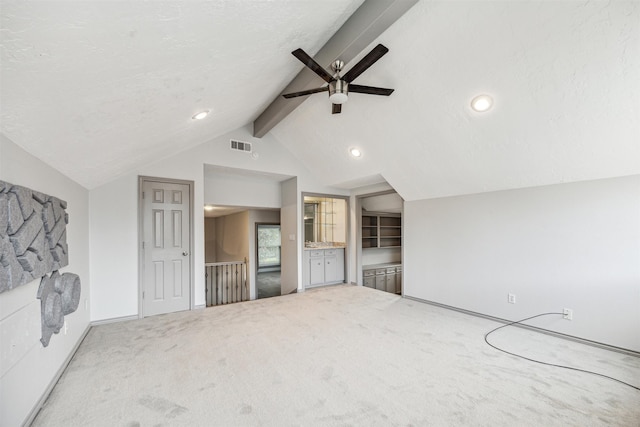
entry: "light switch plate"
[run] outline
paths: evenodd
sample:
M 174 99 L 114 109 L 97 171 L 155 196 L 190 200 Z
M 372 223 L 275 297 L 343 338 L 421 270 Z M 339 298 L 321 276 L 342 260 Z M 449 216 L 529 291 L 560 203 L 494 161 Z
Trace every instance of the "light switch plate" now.
M 295 234 L 290 234 L 289 236 L 289 240 L 291 241 L 295 241 Z

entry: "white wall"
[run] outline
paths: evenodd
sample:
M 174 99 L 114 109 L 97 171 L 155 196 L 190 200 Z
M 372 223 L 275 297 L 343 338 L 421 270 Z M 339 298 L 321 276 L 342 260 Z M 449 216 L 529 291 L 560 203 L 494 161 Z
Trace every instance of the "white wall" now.
M 282 205 L 281 212 L 281 233 L 282 237 L 281 248 L 281 294 L 285 295 L 302 289 L 302 256 L 301 256 L 303 236 L 302 213 L 302 197 L 298 187 L 297 177 L 286 181 L 281 184 Z
M 240 173 L 211 172 L 209 168 L 205 168 L 204 185 L 204 193 L 205 203 L 218 205 L 229 206 L 259 207 L 270 208 L 279 208 L 281 204 L 280 193 L 280 182 L 274 179 L 269 179 L 256 175 L 244 175 Z
M 634 176 L 446 198 L 405 202 L 404 290 L 406 295 L 497 317 L 514 320 L 544 312 L 561 312 L 564 307 L 574 310 L 574 321 L 563 320 L 560 316 L 542 319 L 532 324 L 558 332 L 640 352 L 640 175 Z M 516 294 L 517 304 L 507 304 L 507 293 Z
M 59 271 L 76 273 L 81 279 L 81 300 L 78 309 L 65 317 L 67 329 L 51 337 L 48 347 L 44 348 L 40 342 L 41 334 L 40 300 L 36 299 L 40 279 L 0 294 L 0 426 L 17 426 L 25 421 L 78 343 L 89 324 L 89 311 L 86 304 L 90 296 L 89 253 L 88 191 L 20 148 L 0 133 L 0 179 L 17 185 L 21 185 L 65 200 L 68 204 L 69 223 L 67 227 L 67 241 L 69 249 L 69 264 Z
M 394 193 L 365 197 L 362 198 L 362 208 L 370 212 L 383 212 L 398 213 L 402 212 L 403 200 L 395 191 Z
M 402 260 L 401 254 L 402 254 L 401 248 L 366 248 L 362 250 L 362 266 L 367 266 L 371 265 L 388 263 L 401 262 Z
M 261 139 L 252 138 L 250 127 L 244 127 L 171 157 L 147 166 L 90 191 L 90 206 L 91 248 L 97 251 L 91 260 L 92 309 L 92 320 L 101 320 L 138 315 L 138 207 L 138 175 L 194 181 L 194 248 L 195 306 L 205 306 L 204 259 L 204 216 L 201 210 L 205 203 L 204 166 L 210 165 L 272 173 L 297 177 L 297 192 L 304 191 L 345 195 L 347 191 L 324 186 L 272 136 L 268 134 Z M 230 138 L 253 142 L 254 151 L 259 152 L 259 157 L 255 158 L 245 153 L 229 150 Z M 301 214 L 290 217 L 301 222 Z M 298 257 L 298 269 L 302 260 Z M 299 233 L 301 225 L 295 233 Z
M 138 314 L 138 220 L 137 216 L 138 208 L 137 193 L 138 180 L 136 176 L 127 176 L 104 186 L 89 191 L 91 248 L 91 321 L 131 316 Z

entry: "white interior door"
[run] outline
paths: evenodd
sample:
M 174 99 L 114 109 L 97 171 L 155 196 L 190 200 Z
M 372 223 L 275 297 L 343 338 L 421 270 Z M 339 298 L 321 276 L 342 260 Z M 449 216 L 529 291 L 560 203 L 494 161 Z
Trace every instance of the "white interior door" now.
M 190 232 L 190 185 L 157 181 L 143 180 L 143 266 L 142 283 L 143 313 L 144 317 L 153 315 L 190 309 L 190 279 L 191 275 Z

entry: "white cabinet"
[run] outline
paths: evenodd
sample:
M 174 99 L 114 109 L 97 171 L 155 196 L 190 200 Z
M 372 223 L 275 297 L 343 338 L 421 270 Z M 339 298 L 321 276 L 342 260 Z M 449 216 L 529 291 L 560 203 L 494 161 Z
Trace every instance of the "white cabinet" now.
M 399 264 L 382 264 L 384 265 L 370 266 L 363 267 L 363 284 L 364 286 L 391 293 L 402 294 L 402 266 Z
M 337 273 L 337 260 L 336 256 L 324 256 L 324 264 L 325 282 L 329 283 L 336 281 L 338 276 Z
M 305 287 L 310 287 L 344 282 L 345 277 L 344 266 L 344 248 L 334 248 L 330 249 L 304 250 L 304 266 L 303 279 Z
M 386 276 L 385 278 L 386 271 L 384 268 L 380 268 L 375 270 L 376 277 L 375 282 L 375 288 L 379 290 L 386 290 Z
M 364 286 L 375 289 L 375 270 L 364 270 L 363 274 L 364 278 L 363 281 Z
M 309 251 L 309 258 L 307 262 L 309 270 L 309 285 L 319 285 L 325 283 L 324 251 Z

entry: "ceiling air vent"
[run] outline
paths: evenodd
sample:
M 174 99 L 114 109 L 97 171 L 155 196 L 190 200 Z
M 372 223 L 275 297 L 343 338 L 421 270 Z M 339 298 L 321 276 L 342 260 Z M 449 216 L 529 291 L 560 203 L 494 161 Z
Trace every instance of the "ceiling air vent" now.
M 250 153 L 252 152 L 252 144 L 248 142 L 244 142 L 235 140 L 231 140 L 230 143 L 231 143 L 230 148 L 233 150 L 245 152 Z

